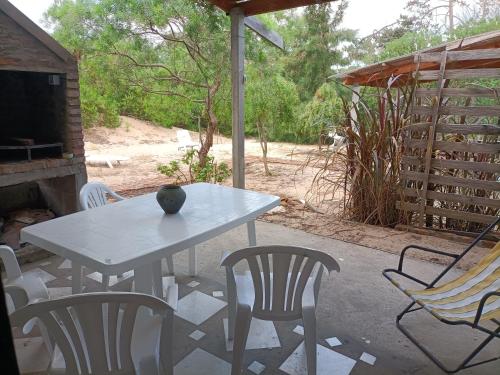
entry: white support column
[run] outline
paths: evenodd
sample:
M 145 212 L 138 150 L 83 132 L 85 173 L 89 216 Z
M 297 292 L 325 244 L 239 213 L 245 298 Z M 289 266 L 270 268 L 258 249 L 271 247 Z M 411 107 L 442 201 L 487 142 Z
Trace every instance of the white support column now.
M 237 7 L 230 10 L 231 24 L 231 57 L 232 73 L 231 77 L 232 81 L 232 153 L 233 187 L 245 189 L 245 160 L 244 143 L 245 139 L 244 128 L 244 63 L 245 41 L 245 17 L 242 9 Z

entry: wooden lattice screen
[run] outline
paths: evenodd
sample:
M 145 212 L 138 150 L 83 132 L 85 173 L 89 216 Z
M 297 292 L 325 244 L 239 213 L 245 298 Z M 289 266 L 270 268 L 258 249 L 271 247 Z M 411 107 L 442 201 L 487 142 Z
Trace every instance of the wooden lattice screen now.
M 491 223 L 500 212 L 500 122 L 500 69 L 490 67 L 500 59 L 500 49 L 466 51 L 448 51 L 416 55 L 415 62 L 419 67 L 427 62 L 440 62 L 440 70 L 414 72 L 417 82 L 411 112 L 411 123 L 404 130 L 402 166 L 403 195 L 397 206 L 404 212 L 408 222 L 424 227 L 470 231 L 476 231 L 486 224 Z M 473 60 L 475 69 L 466 69 Z M 477 69 L 477 61 L 481 62 L 481 67 Z

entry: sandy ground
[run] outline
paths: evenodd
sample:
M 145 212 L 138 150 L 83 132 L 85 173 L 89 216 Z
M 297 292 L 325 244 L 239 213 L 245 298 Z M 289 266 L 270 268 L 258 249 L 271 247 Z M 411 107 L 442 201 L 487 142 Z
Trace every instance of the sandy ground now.
M 322 214 L 305 207 L 303 202 L 315 175 L 318 170 L 312 167 L 302 167 L 309 153 L 315 151 L 317 147 L 274 142 L 269 144 L 269 153 L 271 176 L 265 176 L 261 156 L 260 143 L 254 139 L 247 139 L 245 144 L 246 156 L 246 188 L 278 195 L 282 198 L 282 206 L 262 218 L 266 221 L 281 224 L 312 233 L 398 254 L 404 246 L 415 243 L 456 253 L 462 251 L 470 240 L 458 237 L 451 240 L 433 236 L 405 232 L 389 228 L 382 228 L 338 219 L 329 214 Z M 89 129 L 85 131 L 85 140 L 86 154 L 91 156 L 114 155 L 130 158 L 111 169 L 105 165 L 87 164 L 89 180 L 100 180 L 126 196 L 131 196 L 157 190 L 157 186 L 173 181 L 156 170 L 158 164 L 180 159 L 184 155 L 184 150 L 178 150 L 176 128 L 169 129 L 129 117 L 122 117 L 121 126 L 115 129 L 101 128 Z M 211 152 L 219 162 L 224 161 L 231 165 L 231 140 L 217 135 Z M 485 249 L 478 247 L 462 262 L 462 267 L 467 268 L 476 262 L 477 258 L 484 255 Z M 439 257 L 418 256 L 427 260 L 443 263 L 445 259 Z M 198 133 L 190 132 L 193 141 L 198 140 Z M 230 179 L 224 184 L 231 185 Z M 487 248 L 492 244 L 484 244 Z

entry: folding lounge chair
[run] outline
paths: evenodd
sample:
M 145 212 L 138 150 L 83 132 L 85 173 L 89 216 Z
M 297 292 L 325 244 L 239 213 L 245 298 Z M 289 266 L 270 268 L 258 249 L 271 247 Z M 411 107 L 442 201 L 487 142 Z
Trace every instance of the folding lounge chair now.
M 491 230 L 500 223 L 500 218 L 498 218 L 483 232 L 460 254 L 452 254 L 416 245 L 410 245 L 403 249 L 400 259 L 398 269 L 388 269 L 383 271 L 383 275 L 408 296 L 412 301 L 402 313 L 397 316 L 397 326 L 415 345 L 439 367 L 447 373 L 455 373 L 465 369 L 500 359 L 500 356 L 477 362 L 471 363 L 483 348 L 496 338 L 500 339 L 500 242 L 474 267 L 459 277 L 445 284 L 439 286 L 435 285 Z M 454 369 L 449 369 L 413 336 L 400 322 L 405 315 L 422 309 L 426 310 L 443 323 L 454 325 L 465 325 L 488 334 L 486 339 Z M 427 283 L 403 271 L 403 263 L 406 252 L 411 249 L 420 250 L 453 258 L 452 263 L 448 266 L 431 282 Z M 393 275 L 399 275 L 425 286 L 425 289 L 417 290 L 406 289 L 393 279 Z M 485 325 L 488 321 L 491 325 Z

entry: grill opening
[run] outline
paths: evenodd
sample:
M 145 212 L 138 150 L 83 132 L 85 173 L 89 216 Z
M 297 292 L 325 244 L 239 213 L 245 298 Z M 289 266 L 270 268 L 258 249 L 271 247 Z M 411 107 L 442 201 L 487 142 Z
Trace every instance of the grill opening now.
M 65 83 L 64 75 L 60 74 L 11 71 L 0 71 L 0 162 L 7 162 L 26 161 L 43 158 L 58 158 L 62 156 L 64 147 L 66 108 Z

